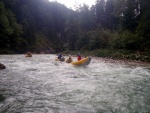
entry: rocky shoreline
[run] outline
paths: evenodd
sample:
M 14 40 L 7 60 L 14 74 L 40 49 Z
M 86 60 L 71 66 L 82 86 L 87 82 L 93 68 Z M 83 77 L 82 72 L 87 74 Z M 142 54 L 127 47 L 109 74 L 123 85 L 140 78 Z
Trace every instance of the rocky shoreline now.
M 138 65 L 143 66 L 141 65 L 146 66 L 144 65 L 150 66 L 150 62 L 146 62 L 134 60 L 122 59 L 114 59 L 108 58 L 96 57 L 92 57 L 95 59 L 102 61 L 106 63 L 113 63 L 118 64 L 131 65 Z

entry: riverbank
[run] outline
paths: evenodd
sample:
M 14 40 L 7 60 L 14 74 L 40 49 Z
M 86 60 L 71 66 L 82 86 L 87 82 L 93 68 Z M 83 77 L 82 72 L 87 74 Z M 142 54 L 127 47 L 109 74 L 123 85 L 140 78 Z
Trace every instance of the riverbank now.
M 128 62 L 141 63 L 150 63 L 150 55 L 147 51 L 147 53 L 136 51 L 137 52 L 133 51 L 117 50 L 102 49 L 98 49 L 98 50 L 89 51 L 89 50 L 71 51 L 64 51 L 63 54 L 67 54 L 76 55 L 80 52 L 82 55 L 83 56 L 99 57 L 100 58 L 107 61 L 112 62 L 123 62 L 121 63 L 125 62 L 124 63 Z
M 121 50 L 109 49 L 98 49 L 94 50 L 77 50 L 71 51 L 67 50 L 63 52 L 60 53 L 67 54 L 76 55 L 78 55 L 76 54 L 80 52 L 82 55 L 86 56 L 90 56 L 99 57 L 111 59 L 120 60 L 128 60 L 135 61 L 150 62 L 150 51 L 148 51 L 148 50 L 144 52 L 142 51 L 135 51 L 127 50 L 119 49 Z M 1 49 L 0 54 L 4 55 L 5 54 L 22 54 L 20 53 L 16 53 L 16 52 L 5 49 L 6 50 L 2 50 Z M 46 54 L 52 54 L 50 53 L 41 52 L 43 55 L 43 53 Z M 33 53 L 38 54 L 40 54 L 33 51 L 30 52 Z M 54 51 L 53 53 L 55 53 Z
M 136 66 L 147 66 L 145 67 L 149 66 L 148 67 L 150 66 L 150 62 L 146 62 L 134 60 L 122 59 L 113 59 L 107 58 L 97 57 L 93 57 L 96 58 L 98 60 L 99 60 L 106 63 L 112 63 L 124 65 L 128 65 L 133 66 L 131 65 Z

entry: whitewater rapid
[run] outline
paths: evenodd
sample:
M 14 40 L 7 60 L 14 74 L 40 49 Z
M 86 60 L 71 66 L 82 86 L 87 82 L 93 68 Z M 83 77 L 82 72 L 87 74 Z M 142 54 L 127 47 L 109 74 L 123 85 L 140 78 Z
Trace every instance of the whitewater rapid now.
M 6 68 L 5 70 L 0 70 L 0 94 L 2 94 L 7 98 L 2 102 L 0 104 L 0 113 L 146 113 L 150 112 L 150 65 L 140 66 L 142 65 L 131 65 L 115 63 L 106 62 L 100 59 L 92 58 L 91 62 L 88 66 L 84 67 L 75 67 L 72 65 L 64 62 L 54 61 L 56 55 L 48 54 L 50 55 L 34 55 L 30 58 L 27 58 L 23 55 L 0 55 L 0 63 L 5 64 Z M 77 60 L 74 56 L 73 61 Z M 64 57 L 67 58 L 67 56 Z

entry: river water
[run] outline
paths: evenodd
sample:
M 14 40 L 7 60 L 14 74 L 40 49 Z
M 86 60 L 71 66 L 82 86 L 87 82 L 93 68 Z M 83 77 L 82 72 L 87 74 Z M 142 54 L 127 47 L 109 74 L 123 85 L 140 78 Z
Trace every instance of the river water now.
M 106 62 L 100 59 L 92 58 L 91 62 L 88 66 L 84 67 L 75 67 L 72 65 L 64 62 L 54 61 L 56 55 L 34 55 L 30 58 L 27 58 L 23 55 L 0 55 L 0 62 L 6 65 L 6 70 L 0 70 L 0 94 L 2 94 L 6 97 L 5 101 L 0 103 L 0 113 L 146 113 L 150 112 L 150 65 L 130 65 L 118 63 L 112 63 Z M 76 58 L 73 59 L 76 60 Z

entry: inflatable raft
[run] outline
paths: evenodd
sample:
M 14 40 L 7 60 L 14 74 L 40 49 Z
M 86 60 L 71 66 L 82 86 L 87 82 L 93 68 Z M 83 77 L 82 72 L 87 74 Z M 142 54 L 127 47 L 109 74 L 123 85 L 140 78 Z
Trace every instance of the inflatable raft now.
M 66 61 L 66 63 L 71 63 L 73 61 L 72 58 L 68 58 Z
M 83 66 L 87 65 L 91 62 L 91 58 L 87 57 L 88 58 L 84 58 L 81 60 L 73 62 L 71 62 L 72 65 L 79 66 Z
M 55 61 L 65 61 L 65 58 L 63 56 L 61 59 L 55 58 Z
M 31 54 L 27 54 L 27 55 L 24 56 L 26 57 L 32 57 L 32 55 Z

